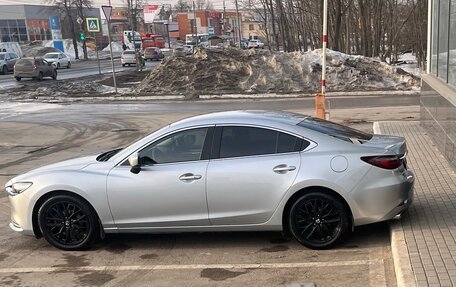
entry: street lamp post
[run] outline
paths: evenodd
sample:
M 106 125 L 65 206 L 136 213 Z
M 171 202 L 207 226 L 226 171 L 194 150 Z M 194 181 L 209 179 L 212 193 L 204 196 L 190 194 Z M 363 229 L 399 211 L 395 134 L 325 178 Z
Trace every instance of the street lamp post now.
M 117 93 L 117 86 L 115 74 L 115 69 L 113 55 L 111 38 L 110 31 L 110 19 L 112 10 L 112 6 L 102 6 L 102 9 L 104 13 L 107 20 L 108 28 L 108 38 L 110 50 L 111 60 L 112 70 L 113 80 L 115 91 L 116 95 Z

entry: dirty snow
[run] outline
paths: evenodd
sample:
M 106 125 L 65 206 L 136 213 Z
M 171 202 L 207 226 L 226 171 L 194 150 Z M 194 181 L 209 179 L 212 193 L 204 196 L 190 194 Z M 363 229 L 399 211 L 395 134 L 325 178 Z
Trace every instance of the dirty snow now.
M 239 50 L 235 49 L 215 50 L 204 50 L 200 49 L 190 57 L 171 57 L 167 59 L 147 77 L 143 81 L 135 91 L 140 93 L 167 94 L 185 94 L 195 96 L 202 94 L 240 93 L 313 93 L 319 91 L 321 78 L 321 49 L 308 52 L 294 52 L 290 53 L 255 50 Z M 418 89 L 419 79 L 401 69 L 396 68 L 372 58 L 353 56 L 329 50 L 327 54 L 327 91 L 411 90 Z
M 121 52 L 123 51 L 122 44 L 118 42 L 111 42 L 113 54 L 115 52 Z M 105 47 L 102 51 L 106 52 L 110 52 L 110 45 L 109 45 Z

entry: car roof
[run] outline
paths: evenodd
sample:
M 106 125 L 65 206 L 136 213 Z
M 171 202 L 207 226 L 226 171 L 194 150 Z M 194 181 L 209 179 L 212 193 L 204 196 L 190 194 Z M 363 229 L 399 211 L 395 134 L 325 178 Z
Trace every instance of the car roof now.
M 170 126 L 192 126 L 210 124 L 227 124 L 231 123 L 236 124 L 256 124 L 279 123 L 291 125 L 296 125 L 309 116 L 290 112 L 277 111 L 255 110 L 239 110 L 235 111 L 219 112 L 190 117 L 174 123 Z

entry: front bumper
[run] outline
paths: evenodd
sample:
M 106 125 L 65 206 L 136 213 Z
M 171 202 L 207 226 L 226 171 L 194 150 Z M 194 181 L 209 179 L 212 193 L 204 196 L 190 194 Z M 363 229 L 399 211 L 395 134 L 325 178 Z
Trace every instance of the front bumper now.
M 27 235 L 34 235 L 33 229 L 32 218 L 32 214 L 33 204 L 29 198 L 24 194 L 22 193 L 15 196 L 8 196 L 10 204 L 11 210 L 9 227 L 13 230 L 21 233 Z

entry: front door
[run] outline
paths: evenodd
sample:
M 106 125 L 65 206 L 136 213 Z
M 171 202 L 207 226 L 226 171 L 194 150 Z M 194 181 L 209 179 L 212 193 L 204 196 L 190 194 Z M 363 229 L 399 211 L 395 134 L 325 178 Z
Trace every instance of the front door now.
M 144 228 L 186 226 L 209 226 L 205 185 L 208 160 L 203 158 L 203 147 L 208 133 L 209 128 L 196 128 L 175 133 L 158 140 L 138 152 L 141 170 L 138 174 L 131 173 L 129 165 L 125 164 L 114 167 L 108 175 L 107 188 L 109 202 L 114 220 L 118 228 Z

